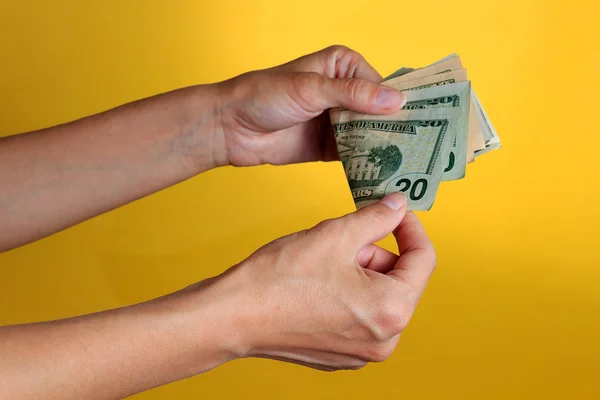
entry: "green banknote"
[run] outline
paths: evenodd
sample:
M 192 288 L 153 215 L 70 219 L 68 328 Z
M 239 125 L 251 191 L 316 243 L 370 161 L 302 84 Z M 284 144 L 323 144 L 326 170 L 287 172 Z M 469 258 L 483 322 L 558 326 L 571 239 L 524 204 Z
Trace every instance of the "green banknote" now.
M 445 73 L 463 69 L 463 66 L 459 56 L 450 56 L 432 65 L 411 71 L 406 68 L 395 72 L 393 77 L 385 80 L 388 84 L 392 85 L 395 83 L 408 81 Z
M 407 101 L 401 112 L 392 115 L 382 116 L 366 115 L 339 109 L 331 110 L 330 114 L 338 150 L 353 198 L 358 208 L 372 204 L 392 192 L 401 191 L 406 194 L 409 208 L 413 210 L 429 210 L 433 204 L 440 181 L 462 179 L 466 173 L 466 165 L 479 156 L 500 147 L 500 141 L 468 78 L 459 56 L 453 54 L 430 65 L 416 69 L 404 67 L 396 71 L 383 80 L 382 84 L 404 92 Z
M 415 70 L 416 69 L 406 67 L 402 67 L 391 74 L 385 78 L 384 77 L 384 81 L 385 81 L 404 75 L 411 72 Z
M 499 138 L 488 116 L 474 91 L 472 91 L 473 100 L 477 106 L 477 112 L 481 127 L 483 137 L 485 145 L 485 148 L 475 151 L 475 156 L 477 157 L 493 150 L 499 149 L 501 147 Z
M 424 76 L 414 79 L 409 79 L 413 74 L 417 75 L 421 75 L 423 71 L 437 72 L 443 64 L 451 68 L 460 66 L 460 61 L 453 57 L 446 61 L 434 64 L 435 68 L 428 67 L 382 82 L 383 85 L 389 86 L 406 93 L 409 91 L 419 91 L 424 89 L 468 81 L 467 74 L 465 69 L 457 69 L 447 72 L 436 73 L 433 75 Z M 477 106 L 473 100 L 473 92 L 471 88 L 471 93 L 467 147 L 467 161 L 470 162 L 474 160 L 474 152 L 480 149 L 484 149 L 485 145 L 478 116 Z M 446 69 L 442 67 L 442 72 Z
M 439 86 L 463 81 L 467 81 L 467 74 L 465 69 L 460 69 L 458 70 L 450 71 L 438 74 L 417 78 L 413 80 L 407 79 L 412 75 L 409 73 L 383 82 L 380 84 L 394 88 L 401 91 L 415 90 L 419 90 L 434 86 Z
M 458 82 L 463 78 L 454 76 L 456 71 L 462 70 L 463 66 L 459 56 L 456 54 L 452 54 L 434 63 L 422 68 L 415 69 L 403 67 L 384 79 L 383 84 L 394 87 L 400 90 L 418 90 L 436 85 L 443 85 L 453 81 Z M 471 162 L 476 157 L 501 147 L 499 138 L 491 122 L 473 89 L 471 87 L 471 99 L 470 122 L 469 133 L 467 143 L 467 162 Z M 449 73 L 446 79 L 433 76 Z M 464 74 L 464 78 L 466 81 L 466 74 Z
M 431 108 L 404 110 L 391 115 L 379 116 L 359 114 L 350 111 L 332 110 L 330 114 L 338 150 L 356 206 L 360 208 L 376 202 L 388 194 L 400 191 L 404 192 L 407 198 L 408 208 L 412 210 L 429 210 L 433 204 L 439 184 L 460 125 L 461 115 L 461 107 Z
M 467 147 L 469 124 L 470 98 L 470 81 L 466 81 L 439 86 L 435 86 L 415 91 L 409 91 L 405 92 L 407 102 L 403 108 L 405 110 L 427 109 L 450 108 L 459 108 L 460 117 L 458 121 L 457 134 L 447 158 L 442 177 L 443 181 L 455 180 L 463 178 L 466 172 L 467 156 Z
M 408 67 L 403 67 L 397 70 L 382 80 L 386 81 L 411 73 L 414 77 L 409 78 L 411 80 L 422 76 L 433 75 L 438 73 L 449 72 L 453 70 L 463 68 L 458 55 L 452 54 L 434 63 L 422 68 L 417 69 Z M 457 59 L 457 62 L 444 68 L 437 70 L 427 70 L 431 67 L 434 67 L 440 64 L 446 63 L 446 62 Z M 419 75 L 413 75 L 412 72 L 417 72 Z M 426 71 L 426 72 L 422 74 L 420 73 Z

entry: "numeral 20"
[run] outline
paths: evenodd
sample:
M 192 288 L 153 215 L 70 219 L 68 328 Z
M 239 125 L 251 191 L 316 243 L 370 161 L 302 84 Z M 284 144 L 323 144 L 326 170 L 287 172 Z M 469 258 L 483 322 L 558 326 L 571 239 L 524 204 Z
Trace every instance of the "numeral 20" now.
M 409 196 L 411 200 L 416 201 L 421 199 L 425 194 L 427 189 L 428 183 L 426 179 L 418 179 L 413 183 L 409 178 L 403 178 L 398 181 L 395 186 L 399 187 L 399 191 L 406 192 L 410 189 Z

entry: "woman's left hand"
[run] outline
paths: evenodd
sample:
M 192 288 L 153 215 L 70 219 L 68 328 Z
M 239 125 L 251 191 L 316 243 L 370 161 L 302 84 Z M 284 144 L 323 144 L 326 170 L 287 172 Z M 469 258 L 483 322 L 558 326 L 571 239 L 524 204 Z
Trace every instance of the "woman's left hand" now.
M 380 85 L 382 78 L 365 60 L 361 55 L 343 46 L 333 46 L 277 67 L 248 73 L 219 84 L 219 123 L 224 139 L 226 158 L 229 164 L 240 166 L 267 164 L 279 165 L 311 161 L 329 161 L 338 159 L 328 114 L 324 112 L 330 108 L 341 107 L 368 114 L 389 114 L 400 110 L 404 103 L 404 95 L 396 90 Z

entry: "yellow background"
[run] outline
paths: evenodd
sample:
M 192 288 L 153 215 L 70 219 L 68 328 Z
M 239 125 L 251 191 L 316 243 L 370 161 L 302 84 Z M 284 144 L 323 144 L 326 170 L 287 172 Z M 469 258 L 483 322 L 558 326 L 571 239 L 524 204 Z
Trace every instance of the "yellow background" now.
M 215 398 L 330 399 L 398 398 L 411 399 L 600 399 L 600 259 L 597 242 L 600 193 L 598 189 L 598 104 L 600 61 L 598 50 L 597 10 L 593 1 L 504 0 L 352 1 L 323 0 L 197 1 L 4 1 L 0 9 L 0 135 L 6 135 L 58 124 L 177 87 L 222 80 L 248 70 L 272 66 L 332 44 L 345 44 L 360 52 L 384 75 L 402 66 L 423 66 L 454 52 L 460 53 L 480 98 L 501 137 L 503 148 L 470 164 L 465 180 L 442 184 L 432 211 L 420 214 L 437 250 L 440 265 L 392 359 L 357 372 L 323 373 L 273 361 L 247 360 L 232 362 L 206 374 L 134 396 L 138 400 Z M 269 240 L 351 211 L 354 207 L 339 164 L 321 164 L 215 170 L 33 244 L 0 255 L 0 325 L 50 319 L 87 313 L 153 298 L 223 271 Z

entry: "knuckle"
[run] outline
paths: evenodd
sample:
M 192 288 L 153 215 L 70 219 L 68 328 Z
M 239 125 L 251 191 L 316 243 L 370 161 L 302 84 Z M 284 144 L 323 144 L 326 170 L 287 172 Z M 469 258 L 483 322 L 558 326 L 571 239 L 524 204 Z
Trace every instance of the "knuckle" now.
M 365 327 L 369 335 L 369 341 L 380 345 L 388 342 L 402 332 L 407 326 L 410 320 L 414 308 L 411 300 L 405 297 L 411 293 L 398 294 L 386 287 L 368 301 L 371 304 L 368 318 Z
M 356 231 L 356 227 L 355 220 L 350 218 L 346 218 L 342 217 L 335 220 L 336 222 L 336 229 L 333 233 L 335 236 L 337 245 L 342 247 L 352 242 L 355 236 Z M 343 251 L 346 252 L 346 250 Z
M 336 77 L 354 77 L 359 67 L 366 62 L 364 57 L 357 52 L 345 46 L 339 45 L 335 45 L 326 49 L 325 54 L 326 59 L 330 67 L 330 75 Z
M 262 79 L 262 75 L 260 71 L 252 71 L 240 75 L 228 81 L 225 81 L 223 86 L 230 96 L 234 99 L 241 102 L 246 102 L 257 96 L 260 91 L 260 82 Z
M 292 75 L 292 78 L 298 88 L 304 90 L 311 89 L 322 84 L 325 80 L 325 77 L 323 75 L 316 72 L 306 72 Z
M 406 302 L 399 301 L 388 295 L 379 300 L 378 308 L 375 319 L 386 339 L 394 336 L 403 331 L 407 326 L 412 314 L 412 306 Z
M 369 102 L 371 98 L 375 96 L 375 90 L 373 90 L 373 84 L 365 80 L 357 78 L 351 78 L 346 81 L 346 93 L 348 97 L 356 101 L 361 102 Z
M 395 343 L 382 343 L 384 344 L 379 344 L 370 347 L 368 352 L 366 355 L 367 359 L 373 362 L 378 362 L 376 363 L 382 362 L 388 359 L 392 355 L 395 348 Z
M 326 231 L 330 229 L 332 224 L 332 220 L 323 220 L 318 223 L 313 227 L 310 230 L 310 231 L 315 232 L 321 232 Z
M 332 45 L 326 49 L 326 53 L 329 58 L 337 62 L 346 62 L 350 63 L 360 61 L 365 59 L 359 53 L 352 49 L 344 45 Z
M 367 216 L 370 222 L 377 225 L 384 223 L 389 219 L 389 209 L 385 206 L 375 206 L 367 209 Z
M 320 104 L 314 104 L 322 97 L 318 95 L 321 87 L 326 84 L 326 77 L 316 72 L 305 72 L 290 75 L 291 89 L 291 93 L 292 97 L 302 109 L 311 112 L 315 111 L 317 109 L 322 108 Z
M 333 244 L 336 249 L 341 251 L 346 243 L 349 236 L 350 229 L 349 228 L 349 222 L 344 219 L 336 219 L 338 220 L 333 220 L 331 226 L 328 231 L 328 237 L 333 240 Z
M 330 220 L 323 220 L 318 223 L 311 228 L 310 227 L 309 232 L 318 232 L 322 231 L 326 229 L 330 222 Z
M 336 219 L 325 220 L 320 222 L 310 230 L 322 236 L 329 237 L 338 237 L 342 234 L 344 229 L 343 225 L 343 221 Z
M 315 366 L 311 368 L 313 368 L 319 370 L 323 372 L 330 373 L 336 372 L 342 369 L 344 369 L 343 368 L 335 366 Z
M 353 53 L 354 51 L 348 47 L 344 45 L 343 45 L 335 44 L 337 45 L 332 45 L 326 48 L 324 51 L 330 55 L 336 56 L 340 56 L 347 53 Z
M 349 370 L 358 370 L 364 368 L 368 363 L 367 361 L 359 360 L 353 364 L 347 366 L 346 369 Z

